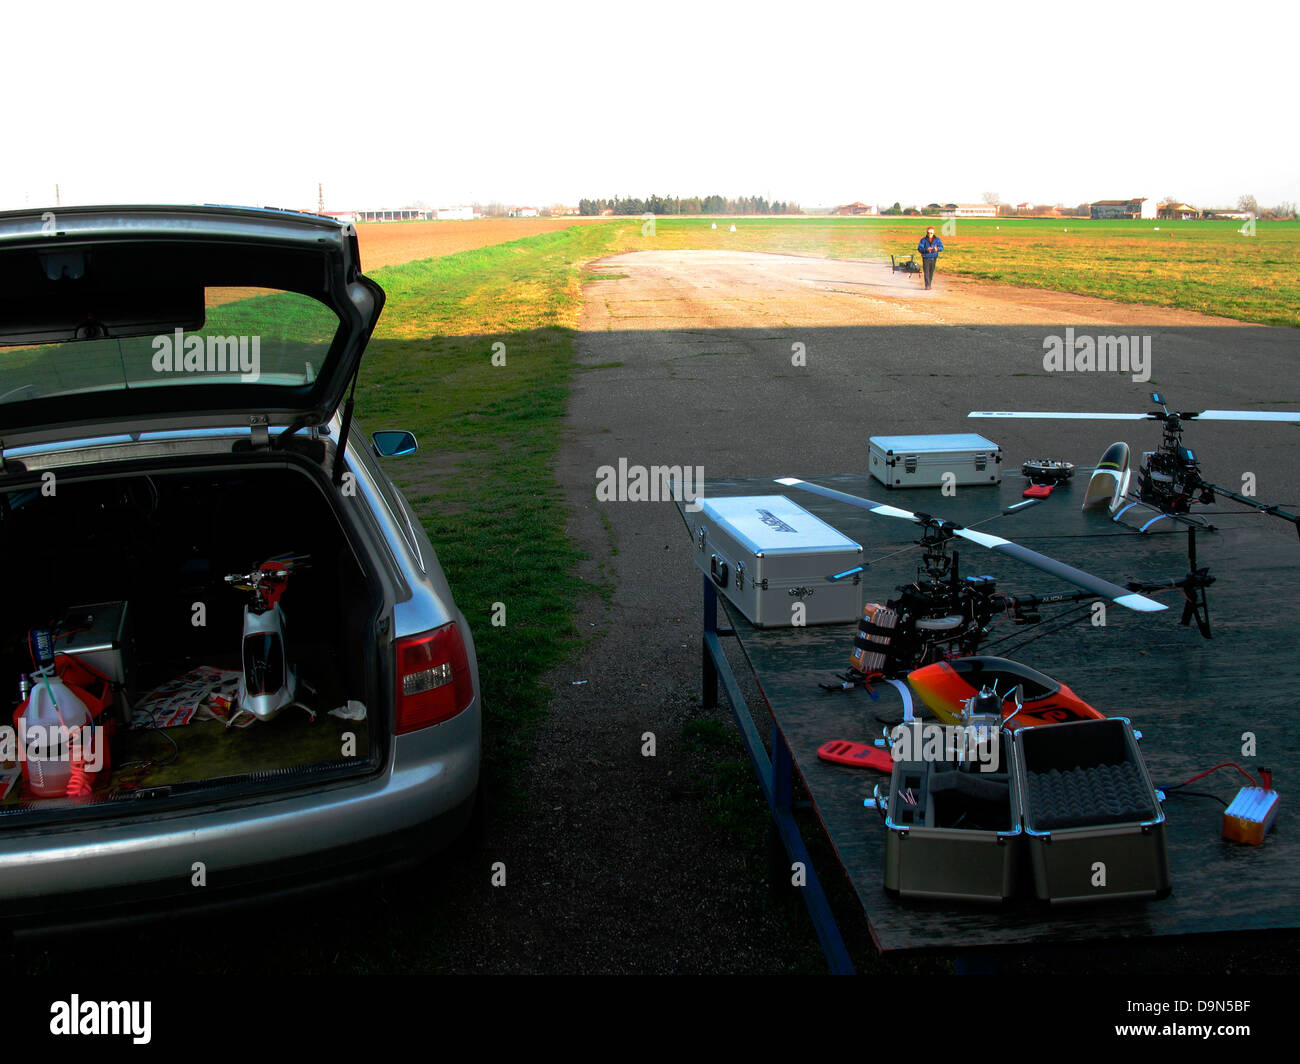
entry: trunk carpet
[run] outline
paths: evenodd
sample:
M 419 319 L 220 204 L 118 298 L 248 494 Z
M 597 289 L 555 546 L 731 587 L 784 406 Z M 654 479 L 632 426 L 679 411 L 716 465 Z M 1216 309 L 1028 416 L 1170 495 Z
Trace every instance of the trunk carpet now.
M 301 709 L 288 708 L 270 722 L 255 722 L 245 728 L 227 728 L 219 721 L 205 721 L 168 729 L 137 729 L 119 733 L 115 749 L 113 786 L 159 786 L 337 760 L 345 755 L 345 732 L 355 735 L 355 756 L 363 761 L 368 753 L 367 721 L 346 721 L 320 713 L 313 724 Z M 179 745 L 179 756 L 157 732 L 164 731 Z M 152 760 L 169 763 L 141 766 L 128 763 Z

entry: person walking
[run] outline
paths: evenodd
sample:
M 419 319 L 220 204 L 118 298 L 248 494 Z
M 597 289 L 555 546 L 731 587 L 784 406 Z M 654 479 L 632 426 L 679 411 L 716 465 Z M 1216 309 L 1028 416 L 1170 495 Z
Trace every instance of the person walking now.
M 930 226 L 918 244 L 918 252 L 922 255 L 925 290 L 931 289 L 936 262 L 939 253 L 943 251 L 943 244 L 941 239 L 935 235 L 934 227 Z

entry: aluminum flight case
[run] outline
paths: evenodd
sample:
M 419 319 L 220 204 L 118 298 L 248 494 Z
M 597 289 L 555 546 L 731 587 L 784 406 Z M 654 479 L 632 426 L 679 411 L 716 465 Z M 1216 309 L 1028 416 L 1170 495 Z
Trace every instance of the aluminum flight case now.
M 1057 904 L 1123 898 L 1161 898 L 1171 891 L 1164 815 L 1128 719 L 1116 718 L 1020 728 L 1014 734 L 1014 768 L 1020 795 L 1025 842 L 1032 868 L 1034 895 Z
M 1000 483 L 1002 475 L 1002 453 L 999 445 L 977 433 L 875 436 L 869 438 L 869 470 L 872 476 L 890 488 L 943 487 L 946 473 L 953 476 L 946 482 L 958 486 Z
M 1011 737 L 1003 731 L 999 736 L 1001 759 L 988 773 L 973 765 L 965 768 L 950 760 L 897 760 L 893 767 L 886 809 L 879 809 L 887 828 L 884 885 L 886 892 L 903 898 L 923 898 L 1002 903 L 1016 894 L 1022 878 L 1022 838 L 1017 781 L 1011 769 Z
M 830 579 L 862 565 L 862 546 L 782 495 L 697 499 L 698 512 L 686 511 L 691 524 L 695 564 L 757 628 L 856 622 L 862 611 L 861 573 Z

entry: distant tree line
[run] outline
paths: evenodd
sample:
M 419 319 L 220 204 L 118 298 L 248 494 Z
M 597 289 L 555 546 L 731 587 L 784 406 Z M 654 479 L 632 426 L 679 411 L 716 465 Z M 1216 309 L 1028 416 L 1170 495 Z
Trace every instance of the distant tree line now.
M 920 209 L 914 206 L 903 207 L 897 200 L 891 207 L 881 209 L 879 214 L 891 216 L 937 216 L 944 210 L 952 210 L 956 208 L 957 204 L 944 204 L 932 203 Z
M 581 215 L 599 215 L 608 210 L 617 215 L 639 215 L 650 213 L 657 215 L 689 215 L 798 214 L 803 213 L 797 203 L 778 201 L 770 201 L 760 196 L 728 199 L 718 195 L 702 197 L 677 197 L 652 195 L 646 198 L 579 199 L 579 211 Z

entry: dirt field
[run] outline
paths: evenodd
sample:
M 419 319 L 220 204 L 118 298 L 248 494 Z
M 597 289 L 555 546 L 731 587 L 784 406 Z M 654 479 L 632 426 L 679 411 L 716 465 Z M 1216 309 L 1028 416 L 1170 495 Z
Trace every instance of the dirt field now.
M 594 281 L 586 286 L 586 330 L 871 326 L 1113 324 L 1128 327 L 1213 326 L 1251 327 L 1240 321 L 1171 308 L 1117 302 L 1060 292 L 956 278 L 937 272 L 933 290 L 925 292 L 920 275 L 892 272 L 885 263 L 747 252 L 678 250 L 635 252 L 607 258 L 592 266 L 597 275 L 614 275 L 615 279 Z
M 469 220 L 387 223 L 359 223 L 357 229 L 363 270 L 368 272 L 382 267 L 446 255 L 568 228 L 574 225 L 607 220 L 595 217 L 568 217 L 564 218 L 490 218 Z
M 370 272 L 383 267 L 447 255 L 564 229 L 574 225 L 609 220 L 596 217 L 570 217 L 566 218 L 493 218 L 470 220 L 414 222 L 362 223 L 357 226 L 363 272 Z M 264 293 L 260 290 L 241 288 L 211 288 L 207 294 L 207 306 L 213 307 Z

